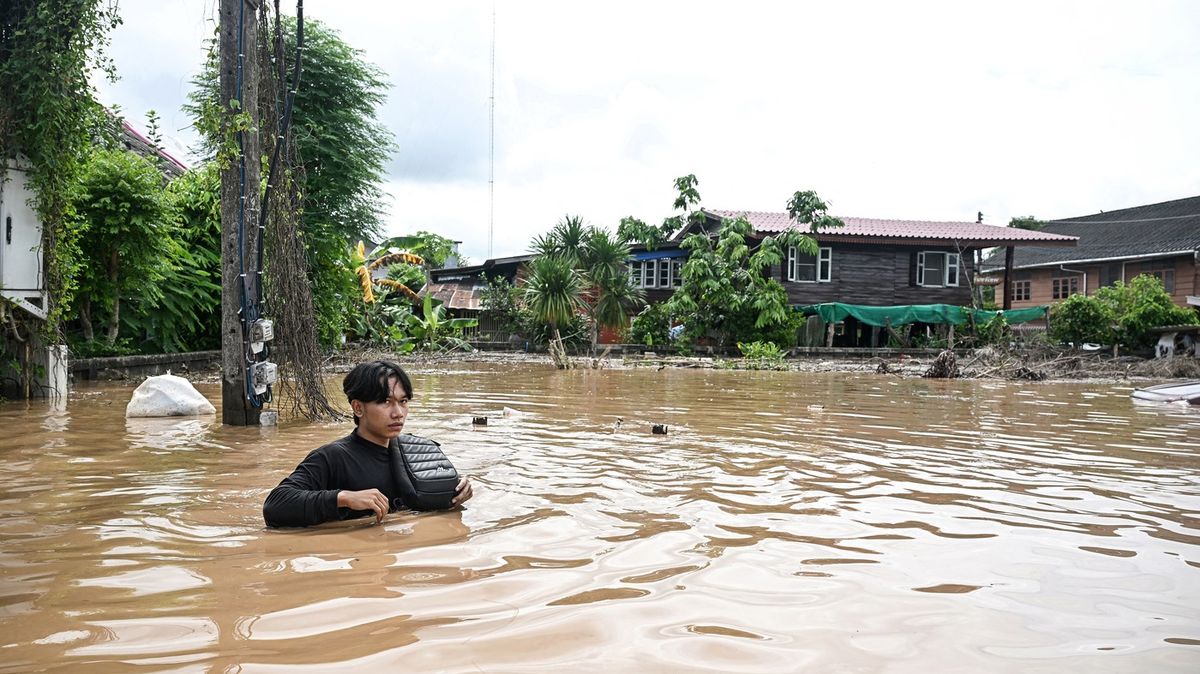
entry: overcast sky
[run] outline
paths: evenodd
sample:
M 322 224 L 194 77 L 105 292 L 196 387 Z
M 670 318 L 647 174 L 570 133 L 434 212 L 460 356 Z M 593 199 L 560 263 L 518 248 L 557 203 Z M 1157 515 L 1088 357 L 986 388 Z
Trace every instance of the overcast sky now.
M 990 224 L 1006 224 L 1011 216 L 1070 217 L 1200 194 L 1200 2 L 718 2 L 679 1 L 582 3 L 496 1 L 494 257 L 526 253 L 530 238 L 570 213 L 611 229 L 627 214 L 656 224 L 671 213 L 673 178 L 694 172 L 706 208 L 782 211 L 792 191 L 815 189 L 839 216 L 972 221 L 980 210 Z M 305 17 L 324 22 L 386 72 L 392 86 L 380 119 L 395 134 L 399 149 L 387 170 L 388 234 L 430 230 L 462 241 L 462 252 L 477 264 L 489 255 L 489 113 L 492 2 L 388 2 L 308 0 Z M 120 0 L 124 24 L 114 32 L 111 50 L 121 81 L 98 83 L 102 102 L 119 105 L 136 126 L 150 108 L 162 115 L 164 131 L 186 145 L 196 137 L 180 107 L 203 60 L 203 41 L 215 31 L 216 0 Z

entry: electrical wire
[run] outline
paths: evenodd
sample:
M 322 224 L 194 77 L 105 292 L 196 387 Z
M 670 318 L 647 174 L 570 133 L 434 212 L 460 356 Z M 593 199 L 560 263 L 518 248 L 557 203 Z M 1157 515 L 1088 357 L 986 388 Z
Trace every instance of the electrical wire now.
M 244 130 L 239 129 L 237 136 L 239 152 L 239 184 L 238 247 L 240 294 L 239 300 L 245 363 L 245 392 L 247 401 L 257 409 L 270 400 L 270 394 L 261 397 L 256 393 L 254 365 L 258 361 L 250 342 L 252 326 L 260 317 L 262 306 L 263 280 L 263 255 L 265 226 L 269 208 L 270 196 L 279 162 L 290 126 L 295 95 L 300 83 L 303 42 L 303 0 L 297 0 L 297 27 L 295 73 L 279 125 L 279 130 L 268 171 L 268 179 L 260 207 L 258 227 L 255 233 L 256 249 L 255 289 L 253 303 L 245 268 L 246 218 L 246 164 Z M 239 2 L 236 81 L 236 94 L 240 109 L 244 109 L 244 75 L 245 63 L 244 44 L 246 0 Z M 264 354 L 270 353 L 264 345 Z

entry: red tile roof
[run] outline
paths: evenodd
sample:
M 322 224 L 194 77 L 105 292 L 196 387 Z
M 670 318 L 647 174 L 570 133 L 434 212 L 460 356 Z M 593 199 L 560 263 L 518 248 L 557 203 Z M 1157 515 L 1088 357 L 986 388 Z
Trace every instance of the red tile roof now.
M 962 242 L 975 242 L 993 245 L 1004 243 L 1034 243 L 1042 245 L 1073 245 L 1079 238 L 1038 231 L 968 222 L 900 220 L 846 217 L 839 217 L 846 225 L 839 228 L 824 230 L 817 235 L 818 239 L 863 238 L 878 238 L 914 240 L 950 240 Z M 738 211 L 705 209 L 706 213 L 723 218 L 746 217 L 757 232 L 776 233 L 784 231 L 794 226 L 788 214 L 784 212 Z

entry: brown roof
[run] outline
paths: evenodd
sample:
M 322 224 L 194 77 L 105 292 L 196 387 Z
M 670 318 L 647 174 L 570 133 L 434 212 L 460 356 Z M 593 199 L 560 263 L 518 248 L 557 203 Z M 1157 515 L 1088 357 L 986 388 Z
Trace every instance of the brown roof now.
M 431 294 L 436 299 L 442 301 L 447 308 L 452 309 L 481 310 L 481 295 L 486 286 L 477 284 L 474 280 L 460 282 L 429 283 L 421 290 L 421 295 Z
M 1046 232 L 968 222 L 929 221 L 840 217 L 846 226 L 822 231 L 816 237 L 823 241 L 851 241 L 869 239 L 902 239 L 913 243 L 940 240 L 948 240 L 981 245 L 996 245 L 1014 243 L 1026 243 L 1042 245 L 1074 245 L 1078 237 L 1060 235 Z M 706 213 L 722 218 L 745 217 L 757 232 L 776 233 L 792 228 L 795 224 L 786 212 L 733 211 L 704 209 Z

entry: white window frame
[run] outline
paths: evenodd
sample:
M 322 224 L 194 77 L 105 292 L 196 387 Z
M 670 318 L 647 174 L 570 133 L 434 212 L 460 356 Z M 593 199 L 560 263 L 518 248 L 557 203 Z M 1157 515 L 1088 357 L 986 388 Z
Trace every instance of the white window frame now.
M 786 279 L 791 282 L 800 283 L 824 283 L 831 282 L 832 258 L 832 247 L 819 247 L 817 256 L 813 256 L 814 280 L 801 280 L 796 277 L 799 265 L 799 252 L 795 246 L 789 246 L 787 253 Z
M 654 258 L 630 262 L 628 265 L 634 286 L 642 288 L 671 288 L 681 286 L 683 258 Z
M 957 287 L 959 283 L 961 260 L 959 254 L 943 251 L 918 251 L 917 256 L 916 285 L 922 287 Z M 933 255 L 942 256 L 941 277 L 941 284 L 925 283 L 926 258 Z

